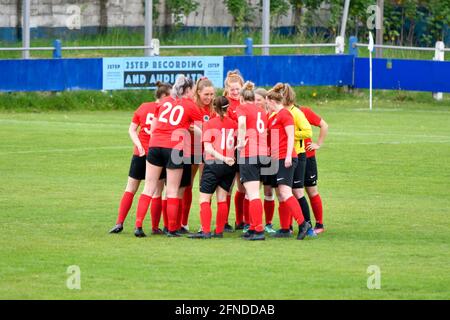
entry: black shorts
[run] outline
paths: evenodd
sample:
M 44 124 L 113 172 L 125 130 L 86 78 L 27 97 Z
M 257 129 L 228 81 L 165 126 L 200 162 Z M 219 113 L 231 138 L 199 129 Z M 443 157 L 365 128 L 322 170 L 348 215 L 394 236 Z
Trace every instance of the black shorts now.
M 150 147 L 147 157 L 147 160 L 150 164 L 168 169 L 179 169 L 183 168 L 183 151 L 175 149 L 158 147 Z
M 200 192 L 208 194 L 213 194 L 219 186 L 226 191 L 229 192 L 233 183 L 236 172 L 237 165 L 229 166 L 223 163 L 205 163 L 200 183 Z
M 317 164 L 315 156 L 312 157 L 308 158 L 307 158 L 306 162 L 305 179 L 305 186 L 308 187 L 316 186 L 317 185 L 318 175 Z
M 131 162 L 128 176 L 134 179 L 139 180 L 145 180 L 146 168 L 146 156 L 139 157 L 138 155 L 133 155 Z
M 286 185 L 290 187 L 292 187 L 294 178 L 294 173 L 298 165 L 298 159 L 293 157 L 292 162 L 292 166 L 288 168 L 285 167 L 285 159 L 281 159 L 275 160 L 273 161 L 278 161 L 278 169 L 277 174 L 270 176 L 269 177 L 270 184 L 266 184 L 266 185 L 270 185 L 274 188 L 278 187 L 280 185 Z
M 301 153 L 299 154 L 298 155 L 298 164 L 296 168 L 294 173 L 294 177 L 292 187 L 294 189 L 299 189 L 304 187 L 305 183 L 305 177 L 306 159 L 306 155 L 305 153 Z
M 203 163 L 204 162 L 203 160 L 203 156 L 201 155 L 191 155 L 190 160 L 190 164 L 194 164 L 199 165 Z
M 184 164 L 183 167 L 183 171 L 181 180 L 180 184 L 180 188 L 182 187 L 186 187 L 191 186 L 192 164 Z
M 260 157 L 242 158 L 238 158 L 240 178 L 240 182 L 243 183 L 255 181 L 261 181 L 261 172 L 262 168 L 270 166 L 270 158 L 266 156 L 258 156 Z

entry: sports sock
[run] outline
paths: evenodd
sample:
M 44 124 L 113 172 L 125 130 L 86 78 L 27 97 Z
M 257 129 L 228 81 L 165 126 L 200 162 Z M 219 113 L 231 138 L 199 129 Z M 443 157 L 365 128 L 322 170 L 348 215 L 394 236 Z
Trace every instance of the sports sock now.
M 144 219 L 149 208 L 150 203 L 152 198 L 150 196 L 143 194 L 139 197 L 135 224 L 136 228 L 142 228 L 143 222 Z
M 272 224 L 273 216 L 274 215 L 275 201 L 273 200 L 266 200 L 265 198 L 264 203 L 265 220 L 266 224 Z
M 316 223 L 323 224 L 323 209 L 322 202 L 321 198 L 319 194 L 318 194 L 311 198 L 310 197 L 310 201 L 313 212 L 315 217 Z
M 304 195 L 302 198 L 298 199 L 299 204 L 302 210 L 302 215 L 303 213 L 304 220 L 310 223 L 311 221 L 309 206 L 307 201 Z
M 161 197 L 156 197 L 158 198 L 152 198 L 151 205 L 151 213 L 152 225 L 152 229 L 156 230 L 157 229 L 159 228 L 160 218 L 161 220 L 162 206 L 162 202 Z
M 202 228 L 203 233 L 209 233 L 211 230 L 211 223 L 212 215 L 211 204 L 208 202 L 202 202 L 200 205 L 200 216 Z
M 188 186 L 185 190 L 182 201 L 183 204 L 182 209 L 182 225 L 188 225 L 188 220 L 192 202 L 192 186 Z
M 228 205 L 226 201 L 222 202 L 218 202 L 217 205 L 216 225 L 216 233 L 222 233 L 224 229 L 224 226 L 226 222 L 228 207 Z
M 134 194 L 130 192 L 124 192 L 124 193 L 120 202 L 120 203 L 118 211 L 118 217 L 116 223 L 117 224 L 123 224 L 127 216 L 132 205 L 132 203 L 134 198 Z
M 251 217 L 251 224 L 256 232 L 260 232 L 264 231 L 263 220 L 262 215 L 263 217 L 263 207 L 261 199 L 254 199 L 250 201 L 249 202 L 249 214 Z

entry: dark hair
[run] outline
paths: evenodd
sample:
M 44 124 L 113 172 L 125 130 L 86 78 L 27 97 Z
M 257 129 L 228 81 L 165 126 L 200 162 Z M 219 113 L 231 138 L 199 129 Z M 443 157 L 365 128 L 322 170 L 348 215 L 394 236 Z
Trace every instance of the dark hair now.
M 222 120 L 226 113 L 229 105 L 229 100 L 224 96 L 219 96 L 215 98 L 213 102 L 214 110 L 220 117 Z
M 168 83 L 164 83 L 159 81 L 157 81 L 155 85 L 156 85 L 155 95 L 157 99 L 159 99 L 165 96 L 171 95 L 170 94 L 170 92 L 172 88 L 172 85 Z
M 182 97 L 186 92 L 188 88 L 192 89 L 194 85 L 193 80 L 183 75 L 179 75 L 176 79 L 175 83 L 172 88 L 171 93 L 173 97 Z

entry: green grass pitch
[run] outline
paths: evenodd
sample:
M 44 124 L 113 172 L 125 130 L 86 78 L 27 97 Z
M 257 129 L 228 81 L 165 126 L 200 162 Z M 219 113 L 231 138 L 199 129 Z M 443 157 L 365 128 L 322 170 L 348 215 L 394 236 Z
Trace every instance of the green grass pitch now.
M 87 112 L 0 113 L 0 299 L 445 299 L 449 299 L 450 233 L 450 111 L 448 102 L 440 105 L 406 101 L 395 105 L 381 101 L 376 103 L 374 112 L 367 111 L 367 102 L 351 98 L 312 106 L 330 125 L 329 135 L 324 146 L 318 153 L 319 187 L 324 203 L 324 217 L 327 231 L 316 240 L 270 239 L 264 242 L 250 243 L 241 240 L 238 233 L 226 234 L 224 239 L 200 240 L 172 239 L 157 235 L 137 240 L 133 234 L 136 200 L 131 210 L 122 234 L 110 236 L 107 232 L 115 222 L 118 204 L 126 183 L 132 146 L 126 132 L 133 112 L 121 111 Z M 81 290 L 69 290 L 66 285 L 67 267 L 78 265 L 81 271 Z M 367 288 L 367 268 L 372 265 L 380 266 L 381 274 L 381 289 L 372 291 Z M 190 222 L 191 231 L 199 228 L 198 186 L 195 186 Z M 150 221 L 147 215 L 143 230 L 150 231 Z

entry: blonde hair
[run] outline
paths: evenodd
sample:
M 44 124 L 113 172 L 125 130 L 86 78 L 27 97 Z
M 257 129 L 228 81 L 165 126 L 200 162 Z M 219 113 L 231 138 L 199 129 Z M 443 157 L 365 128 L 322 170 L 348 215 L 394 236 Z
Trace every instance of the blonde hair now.
M 228 89 L 231 83 L 239 83 L 242 87 L 244 84 L 244 80 L 239 70 L 235 69 L 236 70 L 228 71 L 224 83 L 224 87 L 225 87 L 223 95 L 226 96 L 228 96 Z
M 241 96 L 242 97 L 244 101 L 248 101 L 252 102 L 255 101 L 255 94 L 254 90 L 255 86 L 254 82 L 248 81 L 244 83 L 243 87 L 240 92 Z
M 296 99 L 296 95 L 294 90 L 292 88 L 288 83 L 285 83 L 284 86 L 283 101 L 283 105 L 286 106 L 290 106 L 294 104 Z
M 259 95 L 263 97 L 264 98 L 266 98 L 267 94 L 267 90 L 263 88 L 258 88 L 254 90 L 255 95 Z
M 171 91 L 171 95 L 175 98 L 178 97 L 182 97 L 186 92 L 188 88 L 192 89 L 194 84 L 191 78 L 187 78 L 187 77 L 183 75 L 179 75 L 176 80 Z

